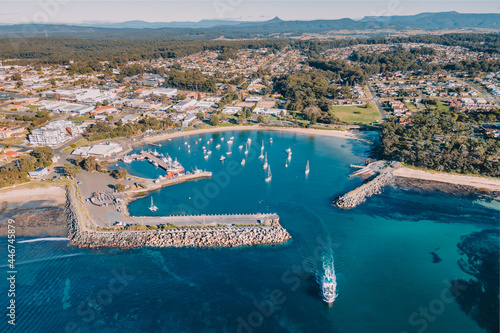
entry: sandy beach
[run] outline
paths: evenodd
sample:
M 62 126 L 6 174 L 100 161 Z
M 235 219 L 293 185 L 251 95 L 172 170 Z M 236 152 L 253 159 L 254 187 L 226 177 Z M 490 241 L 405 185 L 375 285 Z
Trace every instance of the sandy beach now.
M 470 186 L 479 189 L 484 189 L 490 191 L 500 192 L 500 179 L 488 178 L 486 177 L 451 174 L 440 172 L 433 172 L 402 167 L 394 170 L 394 175 L 400 177 L 418 179 L 426 180 L 457 185 Z
M 31 237 L 43 235 L 52 236 L 67 236 L 64 206 L 66 200 L 64 188 L 54 186 L 40 186 L 34 187 L 27 184 L 12 188 L 0 191 L 0 236 L 4 236 L 8 233 L 6 220 L 11 219 L 16 220 L 16 236 L 22 236 Z
M 55 186 L 43 187 L 24 187 L 20 186 L 19 188 L 7 189 L 0 191 L 0 202 L 14 203 L 18 203 L 38 201 L 50 201 L 55 206 L 64 204 L 66 199 L 65 196 L 65 191 L 63 188 Z
M 257 126 L 241 126 L 219 127 L 187 131 L 183 131 L 154 136 L 143 139 L 147 142 L 154 142 L 163 141 L 168 139 L 193 135 L 208 133 L 231 131 L 243 131 L 262 130 L 279 131 L 296 133 L 308 135 L 317 135 L 333 137 L 337 137 L 351 139 L 360 139 L 359 135 L 349 131 L 329 130 L 310 129 L 304 128 L 281 127 Z

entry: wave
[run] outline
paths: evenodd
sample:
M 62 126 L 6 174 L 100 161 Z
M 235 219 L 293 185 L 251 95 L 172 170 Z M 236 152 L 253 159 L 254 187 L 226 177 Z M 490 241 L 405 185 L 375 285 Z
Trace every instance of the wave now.
M 49 241 L 66 241 L 70 240 L 66 237 L 50 237 L 46 238 L 40 238 L 17 241 L 17 244 L 28 243 L 36 242 Z
M 42 258 L 31 260 L 20 262 L 16 262 L 16 266 L 27 264 L 31 264 L 36 263 L 53 260 L 62 259 L 71 257 L 84 255 L 84 253 L 74 253 L 72 254 L 62 255 L 51 257 Z M 1 265 L 0 268 L 8 267 L 8 265 Z

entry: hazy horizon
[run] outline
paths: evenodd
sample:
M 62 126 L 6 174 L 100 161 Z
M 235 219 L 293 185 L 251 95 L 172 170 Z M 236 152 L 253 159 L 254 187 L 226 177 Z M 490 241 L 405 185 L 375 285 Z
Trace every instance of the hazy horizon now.
M 0 4 L 6 9 L 0 16 L 0 24 L 36 23 L 75 24 L 104 23 L 117 23 L 129 21 L 162 22 L 196 22 L 204 20 L 265 21 L 277 17 L 286 21 L 295 20 L 339 19 L 343 18 L 360 19 L 366 16 L 389 16 L 412 15 L 427 12 L 443 12 L 456 11 L 460 13 L 500 13 L 500 8 L 495 1 L 455 1 L 447 0 L 435 2 L 431 1 L 405 1 L 395 0 L 383 1 L 375 0 L 353 1 L 291 1 L 277 0 L 269 1 L 247 0 L 213 0 L 181 1 L 162 0 L 152 1 L 122 1 L 112 0 L 101 2 L 96 0 L 82 1 L 60 0 L 30 1 L 6 1 L 0 0 Z

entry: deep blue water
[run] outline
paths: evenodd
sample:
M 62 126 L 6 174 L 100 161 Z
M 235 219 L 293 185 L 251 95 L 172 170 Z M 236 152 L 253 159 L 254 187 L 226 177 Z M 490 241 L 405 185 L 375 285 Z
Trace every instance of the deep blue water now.
M 448 280 L 475 278 L 459 268 L 457 245 L 463 236 L 486 229 L 498 229 L 499 213 L 498 205 L 475 198 L 460 198 L 438 193 L 424 193 L 387 187 L 381 195 L 372 197 L 353 210 L 339 210 L 330 203 L 335 196 L 360 184 L 360 179 L 347 177 L 350 163 L 363 163 L 368 148 L 366 144 L 352 140 L 274 132 L 224 132 L 164 141 L 158 150 L 177 158 L 189 170 L 196 167 L 213 171 L 213 178 L 170 187 L 151 193 L 159 210 L 154 214 L 165 215 L 276 212 L 293 239 L 285 245 L 229 249 L 146 248 L 129 250 L 117 249 L 80 249 L 68 246 L 68 241 L 38 241 L 18 244 L 17 319 L 16 331 L 21 332 L 421 332 L 485 332 L 449 296 Z M 320 298 L 316 275 L 322 253 L 332 250 L 334 254 L 339 296 L 330 309 Z M 164 173 L 147 162 L 138 161 L 126 166 L 133 175 L 154 178 Z M 264 182 L 265 175 L 259 155 L 263 139 L 274 176 L 269 184 Z M 131 202 L 129 209 L 133 216 L 149 215 L 150 197 Z M 237 147 L 252 137 L 251 149 L 245 167 L 239 165 L 244 153 Z M 218 160 L 228 149 L 227 138 L 235 136 L 231 155 L 224 164 Z M 214 152 L 206 161 L 200 149 L 204 145 Z M 285 168 L 287 147 L 293 150 L 290 166 Z M 0 258 L 5 258 L 6 238 L 1 238 Z M 311 171 L 307 178 L 303 172 L 309 159 Z M 0 323 L 0 332 L 7 326 L 5 317 Z M 2 284 L 1 294 L 6 295 L 6 285 Z M 214 137 L 214 143 L 208 147 L 207 140 Z M 215 143 L 221 143 L 221 150 L 215 149 Z M 184 140 L 191 145 L 190 154 Z

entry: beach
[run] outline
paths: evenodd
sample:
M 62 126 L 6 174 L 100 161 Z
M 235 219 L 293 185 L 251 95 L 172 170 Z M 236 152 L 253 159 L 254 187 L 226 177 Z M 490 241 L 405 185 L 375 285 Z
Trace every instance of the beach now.
M 265 131 L 276 131 L 289 132 L 308 135 L 317 135 L 333 137 L 337 137 L 351 139 L 358 139 L 360 138 L 359 134 L 356 134 L 350 131 L 329 130 L 309 129 L 305 128 L 283 127 L 279 127 L 261 126 L 257 125 L 255 126 L 241 126 L 219 127 L 204 129 L 200 129 L 188 131 L 182 131 L 149 137 L 143 140 L 147 142 L 156 142 L 174 138 L 209 133 L 231 131 L 250 131 L 254 130 Z
M 401 167 L 393 171 L 394 176 L 415 179 L 445 183 L 470 187 L 481 190 L 485 190 L 489 192 L 500 192 L 500 179 L 477 176 L 460 175 L 434 171 L 428 171 L 413 169 L 405 167 Z
M 8 233 L 6 220 L 11 219 L 15 221 L 16 234 L 17 238 L 21 236 L 30 237 L 43 235 L 54 236 L 67 236 L 65 216 L 64 215 L 64 205 L 66 201 L 64 189 L 60 187 L 47 185 L 34 187 L 30 184 L 17 185 L 18 186 L 0 191 L 0 236 L 4 236 Z

